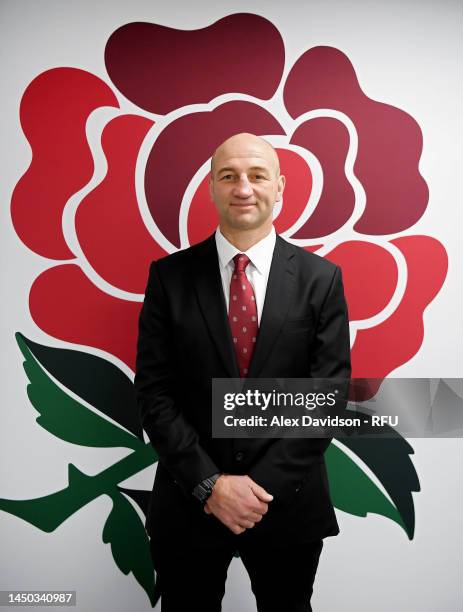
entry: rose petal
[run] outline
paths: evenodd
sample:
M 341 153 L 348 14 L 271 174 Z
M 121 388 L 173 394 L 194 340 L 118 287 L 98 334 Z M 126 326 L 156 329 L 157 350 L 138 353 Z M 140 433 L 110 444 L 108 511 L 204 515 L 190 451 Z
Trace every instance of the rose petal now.
M 119 28 L 110 37 L 105 48 L 105 61 L 108 74 L 115 85 L 127 98 L 140 107 L 154 113 L 165 114 L 182 106 L 209 101 L 218 96 L 228 92 L 237 92 L 252 95 L 263 100 L 271 98 L 280 81 L 284 65 L 284 46 L 280 33 L 272 23 L 260 16 L 251 14 L 236 14 L 225 17 L 205 28 L 186 31 L 149 23 L 129 23 Z
M 379 378 L 387 376 L 394 370 L 411 359 L 418 351 L 422 343 L 424 334 L 423 317 L 424 310 L 437 294 L 442 286 L 447 273 L 448 261 L 445 249 L 437 240 L 426 236 L 406 236 L 392 241 L 401 251 L 406 259 L 408 274 L 406 290 L 402 300 L 398 307 L 386 321 L 370 329 L 358 330 L 352 352 L 353 377 Z
M 205 239 L 214 232 L 218 224 L 218 215 L 215 206 L 210 198 L 209 191 L 209 183 L 210 173 L 208 173 L 201 182 L 192 199 L 188 213 L 187 224 L 188 241 L 190 245 L 196 244 Z
M 46 333 L 59 339 L 76 344 L 94 347 L 105 351 L 117 357 L 134 371 L 138 327 L 138 318 L 142 303 L 127 301 L 110 296 L 94 286 L 76 264 L 64 264 L 46 270 L 36 278 L 31 288 L 29 299 L 30 312 L 35 323 Z
M 179 213 L 185 191 L 195 173 L 211 156 L 214 151 L 225 139 L 239 132 L 251 132 L 258 135 L 273 134 L 284 134 L 283 129 L 272 115 L 259 106 L 248 102 L 232 102 L 221 105 L 212 111 L 189 114 L 171 122 L 160 134 L 154 144 L 147 161 L 145 177 L 145 190 L 148 207 L 157 226 L 166 238 L 176 247 L 180 247 L 179 226 Z
M 309 166 L 305 159 L 298 154 L 290 150 L 276 148 L 280 161 L 281 172 L 286 178 L 286 183 L 281 210 L 275 220 L 274 224 L 277 232 L 282 233 L 291 228 L 300 218 L 307 206 L 312 188 L 312 174 Z
M 318 245 L 313 245 L 303 246 L 304 250 L 308 251 L 309 252 L 316 253 L 320 248 L 324 246 L 323 244 L 316 244 Z
M 354 169 L 365 190 L 367 198 L 366 209 L 355 226 L 356 230 L 365 234 L 380 235 L 399 232 L 413 225 L 424 214 L 428 199 L 428 187 L 419 173 L 418 165 L 422 149 L 422 135 L 419 126 L 411 116 L 395 107 L 374 101 L 366 96 L 360 88 L 353 66 L 345 54 L 332 47 L 315 47 L 303 54 L 290 71 L 284 90 L 285 105 L 293 118 L 315 109 L 329 108 L 343 112 L 354 122 L 358 136 L 358 153 Z
M 118 106 L 117 99 L 105 83 L 97 77 L 85 71 L 72 68 L 56 68 L 42 73 L 31 82 L 22 98 L 20 110 L 21 125 L 32 149 L 32 163 L 16 186 L 12 197 L 11 214 L 15 230 L 23 242 L 36 253 L 52 259 L 67 259 L 73 256 L 64 239 L 62 228 L 62 217 L 63 209 L 70 196 L 83 187 L 91 178 L 94 166 L 85 131 L 86 122 L 91 112 L 101 106 Z
M 344 168 L 346 158 L 349 148 L 349 135 L 345 126 L 338 120 L 328 117 L 310 119 L 304 123 L 296 130 L 291 139 L 291 143 L 302 146 L 310 151 L 319 160 L 323 173 L 323 189 L 318 204 L 308 220 L 292 237 L 297 239 L 306 238 L 316 238 L 329 235 L 341 227 L 350 217 L 355 207 L 355 197 L 352 187 L 346 177 Z
M 398 274 L 397 266 L 394 257 L 385 249 L 380 246 L 368 242 L 356 241 L 350 241 L 341 244 L 325 256 L 328 259 L 342 268 L 344 288 L 349 312 L 349 320 L 358 321 L 370 318 L 383 310 L 391 300 L 397 284 Z
M 128 115 L 115 118 L 106 125 L 102 135 L 102 146 L 108 162 L 108 170 L 104 180 L 81 201 L 76 214 L 76 229 L 80 245 L 94 270 L 109 283 L 117 287 L 133 293 L 144 293 L 147 271 L 151 261 L 165 255 L 165 251 L 156 243 L 147 230 L 140 214 L 135 188 L 135 168 L 140 147 L 147 132 L 152 125 L 152 121 L 143 117 Z

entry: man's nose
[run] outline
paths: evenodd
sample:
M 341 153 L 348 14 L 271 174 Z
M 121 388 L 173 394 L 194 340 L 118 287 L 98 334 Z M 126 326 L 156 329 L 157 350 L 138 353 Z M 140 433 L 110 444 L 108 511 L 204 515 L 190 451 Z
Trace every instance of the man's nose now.
M 235 183 L 234 193 L 237 197 L 246 198 L 252 195 L 252 188 L 248 178 L 246 175 L 241 175 L 238 180 L 236 184 Z

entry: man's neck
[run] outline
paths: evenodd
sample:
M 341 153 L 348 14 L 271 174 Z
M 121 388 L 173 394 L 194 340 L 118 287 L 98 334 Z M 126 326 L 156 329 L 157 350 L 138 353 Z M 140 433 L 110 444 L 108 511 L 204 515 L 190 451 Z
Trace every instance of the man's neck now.
M 229 228 L 225 229 L 220 225 L 219 227 L 222 234 L 227 241 L 234 246 L 241 252 L 245 252 L 269 235 L 272 230 L 272 225 L 265 227 L 258 228 L 250 230 L 234 230 Z

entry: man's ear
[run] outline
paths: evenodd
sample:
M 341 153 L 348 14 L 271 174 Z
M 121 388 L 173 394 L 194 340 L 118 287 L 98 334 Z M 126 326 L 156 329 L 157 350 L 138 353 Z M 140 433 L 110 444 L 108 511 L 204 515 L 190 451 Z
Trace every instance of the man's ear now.
M 209 182 L 209 193 L 210 199 L 213 203 L 213 181 L 212 177 L 210 177 Z
M 277 202 L 281 201 L 285 186 L 286 182 L 286 179 L 284 175 L 280 175 L 278 178 L 278 187 L 276 201 Z

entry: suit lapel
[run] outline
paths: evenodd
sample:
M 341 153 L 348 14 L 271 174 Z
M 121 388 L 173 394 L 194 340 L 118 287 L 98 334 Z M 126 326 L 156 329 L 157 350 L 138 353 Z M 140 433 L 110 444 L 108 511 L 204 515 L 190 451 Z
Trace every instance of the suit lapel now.
M 273 255 L 259 330 L 255 348 L 249 370 L 248 378 L 258 377 L 270 353 L 288 313 L 289 307 L 293 298 L 295 277 L 294 272 L 293 253 L 290 245 L 277 235 L 277 238 Z
M 194 282 L 198 300 L 205 322 L 225 368 L 231 378 L 239 378 L 239 372 L 231 335 L 219 266 L 214 234 L 211 237 L 196 247 L 193 270 Z

